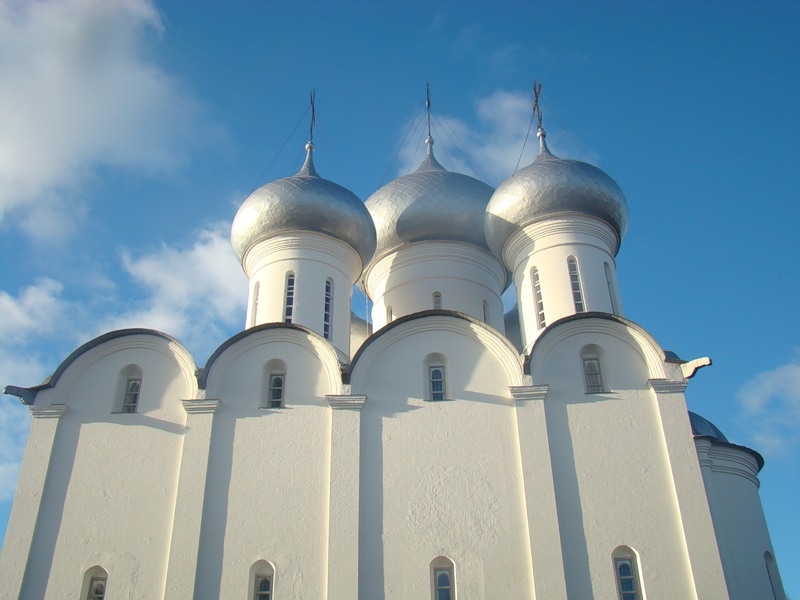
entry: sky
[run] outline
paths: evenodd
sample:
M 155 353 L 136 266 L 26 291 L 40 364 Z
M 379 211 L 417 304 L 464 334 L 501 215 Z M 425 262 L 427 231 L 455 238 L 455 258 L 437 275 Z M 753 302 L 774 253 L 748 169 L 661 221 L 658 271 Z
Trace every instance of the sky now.
M 151 327 L 178 337 L 202 365 L 217 346 L 244 327 L 247 283 L 230 245 L 230 223 L 238 207 L 255 187 L 299 170 L 308 133 L 308 94 L 316 90 L 315 164 L 321 175 L 348 187 L 362 199 L 418 163 L 423 153 L 425 85 L 430 81 L 435 151 L 441 164 L 497 185 L 531 160 L 536 138 L 527 139 L 534 79 L 543 82 L 541 105 L 550 148 L 556 155 L 593 162 L 621 185 L 630 207 L 630 226 L 617 259 L 625 315 L 648 330 L 663 347 L 688 360 L 709 355 L 715 364 L 698 372 L 687 390 L 688 407 L 714 422 L 732 442 L 757 449 L 765 458 L 760 491 L 787 594 L 800 599 L 800 510 L 800 318 L 792 305 L 800 293 L 796 225 L 800 221 L 797 100 L 800 86 L 800 1 L 735 2 L 329 2 L 158 2 L 147 0 L 0 0 L 0 386 L 40 384 L 76 346 L 114 328 Z M 5 528 L 30 423 L 29 411 L 12 396 L 0 396 L 0 537 Z

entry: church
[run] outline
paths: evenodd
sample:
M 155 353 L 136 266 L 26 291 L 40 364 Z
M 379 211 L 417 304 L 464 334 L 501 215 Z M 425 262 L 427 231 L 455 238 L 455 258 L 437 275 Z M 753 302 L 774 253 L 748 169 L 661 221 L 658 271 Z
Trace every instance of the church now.
M 322 177 L 315 169 L 313 135 L 299 173 L 262 185 L 243 202 L 232 224 L 231 242 L 250 283 L 245 329 L 221 344 L 203 366 L 170 334 L 143 328 L 108 332 L 76 349 L 41 386 L 4 388 L 29 406 L 33 420 L 0 562 L 0 598 L 331 600 L 786 599 L 758 492 L 762 456 L 730 441 L 711 422 L 687 410 L 685 388 L 709 358 L 683 357 L 661 348 L 644 327 L 625 318 L 615 261 L 628 226 L 628 204 L 618 183 L 595 166 L 551 154 L 539 113 L 539 155 L 496 188 L 440 165 L 429 130 L 426 156 L 417 169 L 379 188 L 364 203 L 346 188 Z M 361 288 L 373 305 L 366 321 L 352 312 L 353 286 Z M 506 312 L 501 297 L 510 286 L 516 293 L 515 307 Z

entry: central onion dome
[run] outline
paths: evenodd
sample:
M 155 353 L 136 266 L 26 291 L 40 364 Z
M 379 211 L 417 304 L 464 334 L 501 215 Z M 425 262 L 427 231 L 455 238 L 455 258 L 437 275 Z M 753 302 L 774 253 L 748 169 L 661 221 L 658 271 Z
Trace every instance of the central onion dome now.
M 374 221 L 377 233 L 377 248 L 375 254 L 375 261 L 408 243 L 424 241 L 454 241 L 468 243 L 488 251 L 483 229 L 484 212 L 493 190 L 489 185 L 466 175 L 446 170 L 435 158 L 432 150 L 433 140 L 430 136 L 426 139 L 427 155 L 417 170 L 385 185 L 372 194 L 365 203 Z
M 513 233 L 531 223 L 559 213 L 577 213 L 597 217 L 612 226 L 621 240 L 625 235 L 628 219 L 628 207 L 622 191 L 614 180 L 595 166 L 579 161 L 559 158 L 550 153 L 545 141 L 546 134 L 543 129 L 539 129 L 540 151 L 533 163 L 519 170 L 497 188 L 487 208 L 485 227 L 487 241 L 494 255 L 501 258 L 504 245 Z
M 306 146 L 307 154 L 304 164 L 296 175 L 276 180 L 259 188 L 248 197 L 239 209 L 232 224 L 231 237 L 233 247 L 241 262 L 250 248 L 258 242 L 283 233 L 298 231 L 306 231 L 322 233 L 348 243 L 360 256 L 364 266 L 370 261 L 375 251 L 376 237 L 374 224 L 365 206 L 353 192 L 331 181 L 319 177 L 314 167 L 312 157 L 314 146 L 310 141 Z

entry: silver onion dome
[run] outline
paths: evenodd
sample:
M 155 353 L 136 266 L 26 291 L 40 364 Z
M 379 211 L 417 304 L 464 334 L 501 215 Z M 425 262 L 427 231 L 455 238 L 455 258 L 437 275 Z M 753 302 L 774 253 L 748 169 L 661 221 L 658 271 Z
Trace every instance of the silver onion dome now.
M 281 233 L 293 231 L 310 231 L 326 234 L 347 243 L 360 255 L 363 265 L 367 264 L 374 254 L 376 242 L 375 228 L 369 213 L 358 197 L 347 189 L 331 181 L 319 177 L 313 165 L 312 153 L 315 146 L 310 141 L 306 146 L 307 154 L 304 164 L 296 175 L 276 180 L 257 189 L 248 197 L 239 209 L 232 224 L 231 237 L 233 247 L 240 261 L 255 243 Z
M 446 170 L 435 158 L 432 150 L 433 140 L 430 136 L 426 139 L 427 154 L 417 170 L 385 185 L 372 194 L 365 203 L 374 221 L 377 233 L 376 260 L 408 243 L 423 241 L 455 241 L 467 243 L 488 250 L 483 229 L 484 212 L 493 190 L 489 185 L 466 175 Z
M 544 130 L 540 129 L 538 135 L 540 139 L 540 152 L 531 164 L 519 170 L 497 188 L 487 208 L 485 226 L 486 238 L 493 253 L 500 259 L 506 241 L 517 230 L 531 223 L 551 215 L 573 212 L 597 217 L 611 225 L 622 240 L 627 229 L 628 209 L 624 195 L 616 182 L 599 168 L 581 161 L 562 159 L 551 154 L 546 144 Z

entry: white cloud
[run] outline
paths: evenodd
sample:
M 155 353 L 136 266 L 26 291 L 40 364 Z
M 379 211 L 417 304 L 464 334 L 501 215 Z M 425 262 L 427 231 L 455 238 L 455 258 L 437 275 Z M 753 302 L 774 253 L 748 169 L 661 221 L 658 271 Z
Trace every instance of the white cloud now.
M 531 127 L 532 103 L 531 94 L 515 91 L 497 90 L 488 96 L 477 100 L 475 107 L 477 122 L 471 125 L 457 118 L 433 114 L 432 125 L 432 135 L 435 141 L 434 152 L 440 162 L 449 170 L 462 172 L 497 185 L 511 175 L 516 168 L 525 166 L 535 158 L 539 148 L 536 122 Z M 596 163 L 597 157 L 572 143 L 573 135 L 546 127 L 549 133 L 548 146 L 555 155 Z M 406 146 L 401 153 L 399 173 L 404 174 L 417 167 L 422 157 L 421 141 L 420 144 Z M 422 121 L 411 125 L 417 129 L 408 136 L 412 140 L 422 140 L 424 136 L 421 132 Z M 526 141 L 529 126 L 530 132 Z
M 800 446 L 800 361 L 793 361 L 766 372 L 760 373 L 748 381 L 736 394 L 753 445 L 764 454 L 774 456 L 788 456 Z
M 201 119 L 199 105 L 178 82 L 146 56 L 147 40 L 164 32 L 160 16 L 150 0 L 46 0 L 35 2 L 0 2 L 0 72 L 4 73 L 0 92 L 0 220 L 17 217 L 26 231 L 37 239 L 52 239 L 54 234 L 64 235 L 74 228 L 75 207 L 81 208 L 82 189 L 98 167 L 135 167 L 150 174 L 171 170 L 186 160 L 189 146 L 196 140 L 196 122 Z M 42 223 L 40 216 L 52 215 L 51 208 L 56 216 Z
M 227 331 L 242 329 L 247 290 L 246 278 L 232 251 L 229 235 L 230 223 L 222 222 L 197 232 L 195 241 L 188 247 L 161 246 L 158 250 L 139 256 L 126 252 L 122 258 L 124 267 L 135 283 L 146 292 L 148 298 L 137 306 L 121 315 L 112 317 L 104 323 L 103 330 L 131 327 L 149 327 L 169 333 L 182 341 L 194 352 L 209 352 L 222 342 Z M 208 356 L 195 356 L 198 361 Z

